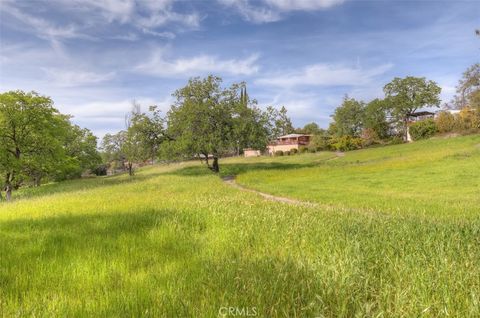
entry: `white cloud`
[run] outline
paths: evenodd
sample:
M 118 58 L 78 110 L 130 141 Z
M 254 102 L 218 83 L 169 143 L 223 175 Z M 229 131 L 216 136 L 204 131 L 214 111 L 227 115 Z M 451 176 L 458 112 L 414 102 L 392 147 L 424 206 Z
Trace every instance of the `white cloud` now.
M 325 9 L 333 6 L 338 5 L 344 2 L 344 0 L 264 0 L 264 2 L 273 7 L 275 7 L 282 11 L 287 12 L 285 11 L 301 10 L 305 11 Z
M 54 82 L 60 87 L 71 87 L 96 84 L 110 80 L 114 78 L 116 72 L 110 72 L 103 74 L 92 72 L 77 70 L 68 69 L 68 70 L 56 68 L 45 68 L 45 67 L 41 69 L 45 72 L 50 83 Z
M 232 59 L 222 60 L 215 56 L 206 55 L 202 55 L 190 58 L 180 58 L 172 60 L 165 59 L 163 50 L 160 50 L 153 54 L 150 60 L 137 66 L 135 71 L 140 73 L 162 77 L 183 76 L 189 76 L 199 75 L 207 73 L 214 73 L 238 75 L 249 75 L 257 73 L 259 68 L 255 63 L 258 59 L 258 55 L 252 55 L 245 59 Z
M 87 10 L 92 11 L 100 10 L 101 14 L 110 22 L 116 21 L 122 23 L 132 25 L 146 33 L 145 30 L 149 30 L 149 34 L 156 35 L 155 33 L 161 33 L 155 28 L 164 26 L 170 23 L 175 23 L 194 28 L 198 27 L 200 21 L 200 17 L 196 12 L 190 13 L 178 13 L 173 10 L 173 6 L 174 0 L 148 0 L 144 1 L 124 0 L 76 0 L 80 6 Z
M 270 86 L 284 87 L 286 88 L 303 85 L 318 86 L 341 86 L 345 85 L 350 86 L 356 86 L 368 84 L 376 76 L 383 74 L 393 66 L 392 64 L 384 64 L 370 69 L 354 68 L 339 65 L 321 64 L 314 64 L 306 67 L 299 71 L 293 71 L 270 75 L 270 76 L 261 78 L 255 81 L 256 84 Z
M 62 41 L 66 39 L 77 38 L 96 40 L 101 36 L 102 32 L 97 32 L 105 28 L 110 31 L 107 26 L 116 23 L 127 25 L 145 34 L 168 39 L 172 39 L 176 36 L 173 32 L 165 30 L 169 25 L 175 25 L 177 31 L 181 27 L 195 29 L 200 25 L 201 17 L 197 12 L 180 13 L 175 11 L 173 5 L 176 0 L 149 0 L 145 1 L 125 0 L 72 0 L 68 2 L 63 0 L 53 0 L 43 3 L 43 8 L 40 4 L 38 9 L 28 3 L 16 2 L 8 0 L 3 0 L 0 8 L 3 15 L 16 19 L 15 23 L 10 25 L 28 33 L 32 33 L 32 28 L 37 37 L 49 41 L 53 47 L 59 51 L 62 49 Z M 57 25 L 35 13 L 42 9 L 52 11 L 69 16 L 69 20 L 76 21 Z M 126 34 L 111 34 L 106 38 L 134 41 L 139 38 L 132 33 Z
M 124 99 L 122 100 L 117 100 L 99 101 L 76 105 L 71 108 L 71 114 L 76 118 L 91 118 L 99 120 L 108 120 L 114 118 L 116 123 L 119 118 L 124 118 L 124 115 L 132 109 L 132 105 L 133 99 Z M 156 105 L 163 111 L 168 110 L 168 106 L 172 103 L 171 96 L 162 100 L 157 100 L 146 97 L 142 97 L 134 100 L 141 105 L 143 111 L 147 111 L 149 106 Z
M 254 6 L 250 4 L 248 0 L 217 0 L 222 4 L 229 7 L 236 9 L 245 20 L 255 23 L 264 23 L 273 22 L 277 21 L 281 19 L 281 15 L 277 12 L 265 7 Z
M 245 20 L 255 23 L 266 23 L 278 21 L 282 19 L 282 13 L 293 11 L 312 11 L 326 9 L 344 2 L 344 0 L 264 0 L 260 1 L 240 0 L 216 0 L 225 6 L 235 8 Z
M 170 39 L 174 39 L 176 36 L 174 33 L 166 31 L 164 32 L 158 32 L 154 31 L 144 28 L 142 30 L 143 33 L 151 35 L 158 37 Z
M 6 3 L 2 3 L 2 13 L 11 16 L 23 25 L 27 27 L 27 31 L 33 29 L 36 36 L 54 43 L 62 39 L 75 38 L 91 38 L 78 32 L 78 27 L 72 24 L 64 26 L 57 26 L 50 22 L 41 18 L 28 14 L 5 2 Z

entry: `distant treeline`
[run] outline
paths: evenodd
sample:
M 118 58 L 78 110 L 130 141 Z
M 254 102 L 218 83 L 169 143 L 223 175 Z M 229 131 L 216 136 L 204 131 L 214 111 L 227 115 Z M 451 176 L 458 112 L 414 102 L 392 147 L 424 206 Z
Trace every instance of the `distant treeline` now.
M 165 115 L 153 104 L 144 113 L 138 103 L 133 102 L 131 111 L 125 115 L 125 129 L 115 134 L 106 134 L 102 140 L 99 153 L 97 149 L 97 138 L 87 129 L 71 124 L 70 116 L 61 114 L 54 107 L 51 99 L 32 92 L 13 91 L 0 94 L 0 201 L 4 191 L 8 200 L 13 190 L 25 185 L 38 186 L 42 181 L 54 181 L 76 178 L 87 172 L 99 175 L 106 174 L 108 169 L 127 171 L 132 175 L 136 166 L 160 161 L 183 160 L 199 158 L 214 172 L 219 172 L 219 158 L 228 155 L 240 154 L 244 148 L 264 150 L 270 141 L 279 136 L 295 132 L 313 135 L 311 144 L 301 151 L 334 150 L 351 150 L 378 144 L 403 142 L 408 128 L 414 139 L 426 138 L 436 133 L 459 132 L 477 132 L 480 128 L 480 64 L 475 64 L 465 72 L 457 87 L 457 94 L 452 101 L 443 106 L 462 110 L 455 115 L 445 112 L 432 119 L 410 124 L 409 115 L 424 107 L 439 107 L 441 89 L 434 81 L 415 77 L 395 78 L 384 86 L 384 99 L 375 99 L 367 103 L 346 96 L 340 106 L 335 109 L 329 129 L 322 129 L 315 123 L 310 123 L 301 128 L 294 129 L 285 107 L 273 107 L 259 108 L 256 100 L 248 96 L 246 82 L 235 83 L 228 87 L 222 87 L 222 78 L 211 75 L 205 78 L 191 78 L 186 86 L 173 92 L 175 100 Z

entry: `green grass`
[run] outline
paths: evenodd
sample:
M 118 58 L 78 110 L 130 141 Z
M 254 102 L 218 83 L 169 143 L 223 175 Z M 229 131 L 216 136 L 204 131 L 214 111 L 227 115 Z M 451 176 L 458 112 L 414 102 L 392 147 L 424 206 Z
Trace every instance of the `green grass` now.
M 319 207 L 300 207 L 265 200 L 256 194 L 230 187 L 196 163 L 145 168 L 131 179 L 127 175 L 72 181 L 15 192 L 16 201 L 0 205 L 0 312 L 2 316 L 71 317 L 96 316 L 123 317 L 216 317 L 221 307 L 254 308 L 259 316 L 392 317 L 472 317 L 480 315 L 480 136 L 470 136 L 350 152 L 340 159 L 331 153 L 310 154 L 278 158 L 227 159 L 221 161 L 222 175 L 236 174 L 239 183 L 270 193 L 319 203 Z

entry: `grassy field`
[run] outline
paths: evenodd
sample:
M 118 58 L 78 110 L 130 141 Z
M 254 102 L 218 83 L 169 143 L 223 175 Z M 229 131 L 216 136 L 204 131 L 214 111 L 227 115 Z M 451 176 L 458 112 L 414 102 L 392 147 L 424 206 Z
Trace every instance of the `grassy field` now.
M 149 167 L 141 170 L 135 177 L 121 176 L 88 179 L 48 185 L 15 193 L 16 201 L 0 205 L 0 312 L 2 316 L 71 317 L 95 316 L 122 317 L 215 317 L 227 312 L 223 307 L 234 307 L 240 312 L 265 316 L 300 317 L 477 317 L 480 312 L 480 136 L 467 136 L 350 152 L 341 158 L 332 153 L 323 153 L 274 158 L 229 159 L 221 161 L 222 175 L 236 174 L 238 183 L 261 191 L 317 203 L 315 207 L 290 205 L 266 200 L 256 194 L 231 187 L 196 163 Z

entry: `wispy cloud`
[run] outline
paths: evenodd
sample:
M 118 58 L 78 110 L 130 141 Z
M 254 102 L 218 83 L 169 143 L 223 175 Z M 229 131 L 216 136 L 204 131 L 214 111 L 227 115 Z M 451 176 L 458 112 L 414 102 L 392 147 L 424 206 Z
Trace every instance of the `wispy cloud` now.
M 332 7 L 343 3 L 346 0 L 264 0 L 264 2 L 271 6 L 276 8 L 284 12 L 298 10 L 306 11 L 310 11 L 324 9 Z
M 60 26 L 53 23 L 47 20 L 24 12 L 17 8 L 8 1 L 2 3 L 0 9 L 3 16 L 8 16 L 13 18 L 18 22 L 14 25 L 25 31 L 31 31 L 37 37 L 49 41 L 52 47 L 58 51 L 61 51 L 61 41 L 65 39 L 79 38 L 90 39 L 90 40 L 94 38 L 80 32 L 78 26 L 71 24 Z
M 140 30 L 146 34 L 157 36 L 162 36 L 169 33 L 168 38 L 172 38 L 172 32 L 159 31 L 158 28 L 172 23 L 181 25 L 186 27 L 195 28 L 199 26 L 201 18 L 198 13 L 194 12 L 186 13 L 179 13 L 174 10 L 173 6 L 175 1 L 173 0 L 140 1 L 130 0 L 74 0 L 87 11 L 93 11 L 100 10 L 101 14 L 106 18 L 108 22 L 118 22 L 124 24 L 129 24 Z
M 109 72 L 104 74 L 93 72 L 77 70 L 69 69 L 68 70 L 57 68 L 46 68 L 42 68 L 50 83 L 55 82 L 57 86 L 62 87 L 73 87 L 87 85 L 91 85 L 103 82 L 108 81 L 114 78 L 116 72 Z
M 206 55 L 201 55 L 189 58 L 181 58 L 169 60 L 165 58 L 163 50 L 157 50 L 147 62 L 139 64 L 134 70 L 139 73 L 161 77 L 184 76 L 191 76 L 200 75 L 208 73 L 214 73 L 236 75 L 251 75 L 258 72 L 259 67 L 256 63 L 259 55 L 251 55 L 244 59 L 221 59 L 216 56 Z
M 370 82 L 374 77 L 382 74 L 389 70 L 394 65 L 390 64 L 384 64 L 370 69 L 354 68 L 339 65 L 321 64 L 316 64 L 307 66 L 301 70 L 275 74 L 265 77 L 257 79 L 254 83 L 261 85 L 283 87 L 287 88 L 301 85 L 318 86 L 351 86 L 364 85 Z
M 54 24 L 47 19 L 41 18 L 33 12 L 33 6 L 29 6 L 24 3 L 7 0 L 3 0 L 0 8 L 3 17 L 8 17 L 16 20 L 15 26 L 22 26 L 24 32 L 34 30 L 34 34 L 39 38 L 49 41 L 53 47 L 60 47 L 64 39 L 80 38 L 92 40 L 99 40 L 102 36 L 101 29 L 116 30 L 108 27 L 115 25 L 121 25 L 128 26 L 136 32 L 167 39 L 175 39 L 175 33 L 168 29 L 170 25 L 174 25 L 177 29 L 194 29 L 199 27 L 202 17 L 195 11 L 183 13 L 176 12 L 174 8 L 174 0 L 143 1 L 127 0 L 72 0 L 67 2 L 62 0 L 55 0 L 39 3 L 38 8 L 61 14 L 67 15 L 75 21 L 61 24 Z M 107 38 L 133 41 L 138 40 L 138 35 L 131 32 L 127 34 L 112 34 Z
M 283 18 L 283 14 L 292 11 L 312 11 L 326 9 L 342 3 L 345 1 L 343 0 L 264 0 L 260 1 L 240 0 L 216 0 L 228 7 L 234 8 L 246 20 L 255 23 L 266 23 L 278 21 Z

